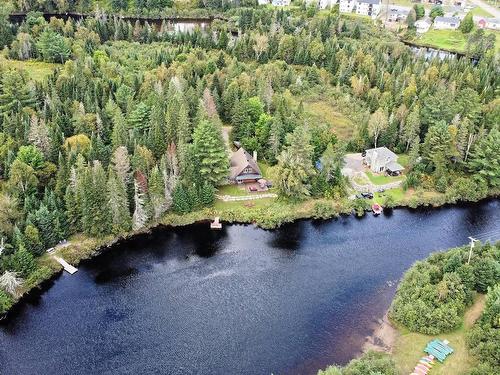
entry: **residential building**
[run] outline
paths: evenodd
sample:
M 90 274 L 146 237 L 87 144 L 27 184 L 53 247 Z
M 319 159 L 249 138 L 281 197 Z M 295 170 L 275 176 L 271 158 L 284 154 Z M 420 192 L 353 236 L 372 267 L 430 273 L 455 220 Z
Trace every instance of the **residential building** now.
M 415 25 L 417 33 L 420 34 L 426 33 L 430 29 L 431 25 L 431 21 L 429 19 L 425 18 L 423 19 L 421 19 L 415 22 Z
M 443 17 L 439 16 L 434 19 L 434 29 L 442 30 L 443 29 L 449 29 L 454 30 L 458 28 L 460 24 L 460 19 L 456 17 Z
M 272 0 L 272 5 L 275 6 L 289 6 L 291 2 L 291 0 Z
M 407 18 L 410 11 L 410 9 L 406 8 L 393 7 L 389 10 L 388 19 L 389 21 L 394 22 L 402 22 L 406 21 Z
M 398 156 L 393 152 L 385 147 L 380 147 L 371 149 L 365 151 L 364 156 L 364 162 L 373 172 L 377 173 L 381 173 L 385 172 L 391 175 L 399 175 L 405 168 L 398 163 L 397 164 Z
M 380 13 L 381 5 L 381 0 L 357 0 L 356 5 L 356 13 L 360 15 L 370 16 L 370 17 L 374 18 Z
M 253 157 L 245 150 L 242 147 L 232 154 L 230 161 L 230 180 L 236 183 L 255 182 L 262 178 L 261 172 L 256 160 L 256 155 L 255 151 Z
M 481 18 L 477 23 L 477 25 L 479 28 L 496 30 L 500 30 L 500 19 L 490 18 Z
M 319 8 L 322 9 L 326 9 L 328 7 L 332 7 L 339 1 L 337 0 L 319 0 Z
M 270 4 L 270 0 L 258 0 L 258 5 L 266 5 Z
M 339 11 L 343 13 L 352 13 L 353 10 L 356 4 L 356 1 L 354 0 L 340 0 L 339 5 Z

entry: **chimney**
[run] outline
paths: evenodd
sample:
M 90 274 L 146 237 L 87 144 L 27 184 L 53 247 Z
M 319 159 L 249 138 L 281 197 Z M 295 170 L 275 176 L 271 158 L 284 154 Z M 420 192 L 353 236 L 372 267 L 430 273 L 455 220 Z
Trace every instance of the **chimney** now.
M 257 162 L 257 151 L 254 150 L 253 153 L 253 157 L 256 162 Z

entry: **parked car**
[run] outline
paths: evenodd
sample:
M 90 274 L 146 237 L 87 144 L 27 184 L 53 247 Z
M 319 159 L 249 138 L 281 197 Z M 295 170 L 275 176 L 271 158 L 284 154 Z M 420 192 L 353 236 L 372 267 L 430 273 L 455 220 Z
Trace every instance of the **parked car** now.
M 361 193 L 362 197 L 366 199 L 373 199 L 374 196 L 373 195 L 371 192 L 365 192 Z

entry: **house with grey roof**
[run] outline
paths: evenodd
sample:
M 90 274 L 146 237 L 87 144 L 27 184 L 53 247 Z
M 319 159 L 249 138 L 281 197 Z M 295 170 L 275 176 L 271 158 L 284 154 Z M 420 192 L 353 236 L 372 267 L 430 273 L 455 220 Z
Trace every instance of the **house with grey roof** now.
M 250 155 L 246 150 L 241 147 L 237 151 L 232 154 L 230 161 L 230 180 L 236 183 L 255 182 L 262 178 L 261 172 L 256 160 L 256 154 L 254 151 L 254 156 Z
M 381 0 L 357 0 L 356 5 L 356 14 L 368 16 L 374 18 L 380 13 L 381 5 Z
M 410 11 L 410 9 L 401 7 L 391 7 L 388 14 L 388 20 L 392 22 L 401 22 L 406 21 L 407 18 Z
M 450 29 L 454 30 L 458 28 L 460 24 L 460 19 L 457 17 L 443 17 L 439 16 L 434 19 L 434 29 L 442 30 L 443 29 Z
M 385 147 L 380 147 L 371 149 L 365 151 L 364 156 L 364 163 L 370 168 L 372 172 L 379 173 L 387 173 L 391 175 L 399 175 L 405 168 L 398 163 L 397 162 L 398 156 L 392 151 Z

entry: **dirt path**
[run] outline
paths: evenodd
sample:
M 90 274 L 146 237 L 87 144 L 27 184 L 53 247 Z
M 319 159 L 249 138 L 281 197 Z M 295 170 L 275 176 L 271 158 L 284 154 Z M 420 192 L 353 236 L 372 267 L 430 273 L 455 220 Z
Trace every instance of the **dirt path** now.
M 472 307 L 466 311 L 464 318 L 464 324 L 466 328 L 470 328 L 481 315 L 484 309 L 486 301 L 486 296 L 481 294 L 477 298 Z

